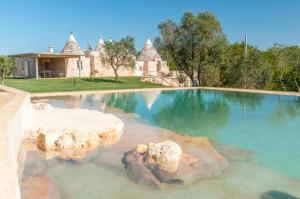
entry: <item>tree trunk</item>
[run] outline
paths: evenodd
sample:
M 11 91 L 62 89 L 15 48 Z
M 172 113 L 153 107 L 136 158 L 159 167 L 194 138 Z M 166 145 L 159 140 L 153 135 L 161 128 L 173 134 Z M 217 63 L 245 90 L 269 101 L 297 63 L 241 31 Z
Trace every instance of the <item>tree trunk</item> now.
M 297 80 L 293 80 L 295 81 L 295 84 L 298 90 L 298 92 L 300 92 L 300 88 L 297 82 Z
M 5 73 L 1 74 L 0 79 L 0 84 L 4 85 L 4 74 Z
M 119 80 L 118 69 L 113 69 L 115 74 L 115 81 L 118 82 L 119 82 Z
M 192 83 L 192 87 L 197 87 L 198 85 L 197 81 L 194 79 L 194 75 L 192 74 L 187 74 L 191 80 Z
M 283 67 L 281 63 L 280 65 L 280 82 L 285 92 L 286 90 L 286 89 L 282 81 L 283 77 Z
M 286 90 L 286 89 L 282 81 L 283 75 L 283 73 L 281 71 L 280 78 L 280 82 L 284 90 L 285 92 Z
M 202 71 L 200 67 L 199 67 L 197 72 L 198 84 L 200 86 L 202 86 L 202 80 L 201 75 Z

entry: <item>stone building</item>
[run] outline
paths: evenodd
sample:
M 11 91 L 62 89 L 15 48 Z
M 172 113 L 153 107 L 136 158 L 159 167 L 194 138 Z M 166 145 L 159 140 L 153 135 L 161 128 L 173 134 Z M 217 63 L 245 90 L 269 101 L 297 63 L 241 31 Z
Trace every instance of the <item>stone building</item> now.
M 105 51 L 105 44 L 104 39 L 100 38 L 94 50 L 88 51 L 84 51 L 81 49 L 72 32 L 71 32 L 70 36 L 60 53 L 55 53 L 51 45 L 48 52 L 36 53 L 30 53 L 11 55 L 14 59 L 16 68 L 16 76 L 21 77 L 33 77 L 37 78 L 44 77 L 83 77 L 96 76 L 100 77 L 109 76 L 114 76 L 114 72 L 110 66 L 105 61 L 106 52 Z M 168 67 L 165 61 L 163 61 L 149 39 L 148 40 L 136 61 L 136 65 L 134 68 L 122 67 L 119 70 L 119 76 L 144 76 L 153 75 L 158 76 L 164 73 L 167 74 L 169 71 Z
M 113 76 L 115 75 L 113 70 L 109 64 L 105 62 L 106 51 L 105 53 L 105 43 L 102 37 L 101 37 L 98 42 L 95 49 L 92 51 L 90 51 L 86 52 L 86 57 L 90 59 L 91 69 L 91 74 L 98 77 L 108 77 Z M 122 76 L 134 76 L 134 70 L 133 68 L 125 67 L 120 67 L 119 71 L 119 75 Z M 112 41 L 111 38 L 110 41 Z
M 168 74 L 169 72 L 169 67 L 167 66 L 167 62 L 162 60 L 161 56 L 159 55 L 157 51 L 152 44 L 150 40 L 151 39 L 148 39 L 141 52 L 138 56 L 137 58 L 135 71 L 135 75 L 140 76 L 147 76 L 151 75 L 156 76 L 160 76 L 164 74 Z
M 24 54 L 12 55 L 14 59 L 15 64 L 16 68 L 16 76 L 21 77 L 33 77 L 37 78 L 44 77 L 86 77 L 90 75 L 90 59 L 86 58 L 85 54 L 81 49 L 74 36 L 73 33 L 71 33 L 68 40 L 65 45 L 61 53 L 54 53 L 52 45 L 50 46 L 48 52 L 40 53 L 28 53 Z

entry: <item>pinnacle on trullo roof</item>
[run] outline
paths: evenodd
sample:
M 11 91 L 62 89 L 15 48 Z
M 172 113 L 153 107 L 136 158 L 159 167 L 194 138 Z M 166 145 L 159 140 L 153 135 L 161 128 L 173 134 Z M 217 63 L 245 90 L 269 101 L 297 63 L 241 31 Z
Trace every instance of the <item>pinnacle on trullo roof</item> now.
M 78 54 L 82 55 L 84 54 L 76 40 L 72 32 L 71 32 L 68 40 L 61 52 L 61 54 Z
M 152 61 L 156 59 L 157 58 L 161 58 L 152 44 L 151 40 L 149 39 L 148 39 L 141 52 L 137 59 L 139 61 Z
M 100 38 L 97 45 L 95 49 L 97 51 L 101 54 L 105 54 L 105 47 L 104 49 L 105 44 L 103 39 L 101 36 Z

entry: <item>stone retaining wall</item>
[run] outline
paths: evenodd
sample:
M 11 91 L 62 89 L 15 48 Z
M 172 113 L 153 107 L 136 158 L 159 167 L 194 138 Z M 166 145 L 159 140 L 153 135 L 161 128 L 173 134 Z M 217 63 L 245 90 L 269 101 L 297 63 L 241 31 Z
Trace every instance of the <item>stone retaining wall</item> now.
M 30 96 L 28 93 L 0 85 L 0 90 L 7 94 L 11 94 L 9 98 L 5 98 L 6 102 L 1 105 L 0 110 L 0 194 L 0 198 L 11 199 L 20 199 L 20 190 L 18 172 L 18 156 L 21 144 L 23 133 L 27 125 L 30 120 L 30 113 L 29 109 L 30 105 Z

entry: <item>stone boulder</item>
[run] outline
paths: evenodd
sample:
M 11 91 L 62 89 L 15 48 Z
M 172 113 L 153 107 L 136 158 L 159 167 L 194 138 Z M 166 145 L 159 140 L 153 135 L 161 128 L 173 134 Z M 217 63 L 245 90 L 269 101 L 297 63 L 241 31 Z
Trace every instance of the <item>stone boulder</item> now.
M 46 176 L 36 176 L 32 177 L 29 177 L 22 181 L 21 186 L 21 198 L 24 199 L 59 199 L 60 197 L 60 192 L 58 186 L 57 186 Z
M 147 145 L 139 145 L 133 150 L 125 153 L 122 161 L 124 165 L 125 169 L 128 174 L 135 182 L 151 186 L 162 189 L 166 187 L 166 185 L 172 186 L 173 185 L 180 185 L 189 184 L 195 181 L 202 179 L 215 177 L 221 175 L 222 171 L 228 166 L 227 160 L 206 143 L 206 144 L 196 152 L 201 155 L 197 157 L 182 152 L 181 148 L 177 143 L 170 141 L 155 144 L 151 143 Z
M 38 148 L 45 152 L 49 152 L 53 154 L 55 153 L 59 156 L 64 159 L 73 159 L 78 160 L 84 157 L 88 151 L 92 150 L 100 146 L 113 144 L 117 142 L 119 136 L 117 135 L 115 130 L 111 130 L 102 132 L 87 133 L 83 133 L 79 132 L 74 129 L 66 129 L 61 132 L 55 131 L 45 131 L 41 129 L 38 133 L 37 142 Z
M 168 140 L 168 141 L 163 142 L 154 144 L 155 143 L 149 143 L 147 151 L 147 161 L 150 166 L 152 164 L 159 165 L 160 168 L 170 172 L 176 171 L 178 169 L 178 165 L 181 158 L 182 152 L 180 146 L 176 143 Z
M 84 157 L 87 152 L 100 146 L 115 144 L 122 136 L 124 129 L 124 123 L 117 117 L 111 114 L 106 114 L 98 111 L 85 109 L 65 109 L 61 108 L 43 109 L 39 107 L 48 107 L 39 103 L 35 103 L 36 109 L 33 109 L 33 123 L 30 129 L 26 129 L 24 137 L 29 140 L 32 140 L 32 143 L 37 145 L 39 149 L 47 153 L 43 156 L 49 158 L 55 156 L 59 156 L 65 159 L 80 159 Z

